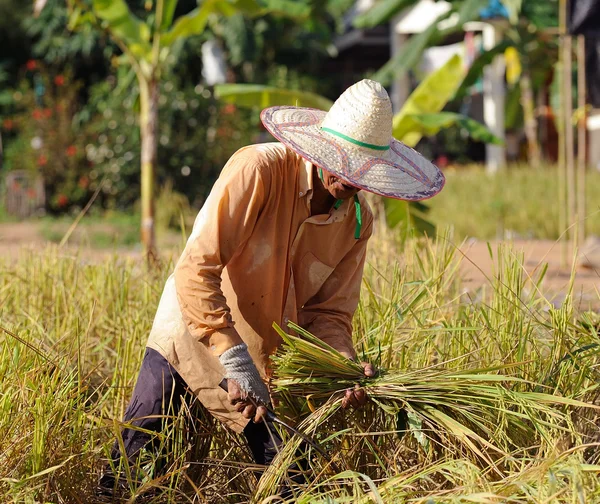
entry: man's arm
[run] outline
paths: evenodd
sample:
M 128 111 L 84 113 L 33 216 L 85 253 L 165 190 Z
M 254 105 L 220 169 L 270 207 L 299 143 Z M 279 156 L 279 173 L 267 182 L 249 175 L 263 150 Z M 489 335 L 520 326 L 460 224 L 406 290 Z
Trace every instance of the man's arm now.
M 270 182 L 267 170 L 261 170 L 253 153 L 244 152 L 235 153 L 226 165 L 197 219 L 194 228 L 195 239 L 189 241 L 175 269 L 174 275 L 177 294 L 184 321 L 190 333 L 205 344 L 218 356 L 235 346 L 243 343 L 233 324 L 229 307 L 221 289 L 221 277 L 223 269 L 231 259 L 244 245 L 250 236 L 266 200 Z
M 349 358 L 355 358 L 355 352 L 352 340 L 352 319 L 359 302 L 361 284 L 366 254 L 367 242 L 372 233 L 373 218 L 369 212 L 370 221 L 366 222 L 360 237 L 327 279 L 317 294 L 310 299 L 299 311 L 299 325 L 315 335 Z

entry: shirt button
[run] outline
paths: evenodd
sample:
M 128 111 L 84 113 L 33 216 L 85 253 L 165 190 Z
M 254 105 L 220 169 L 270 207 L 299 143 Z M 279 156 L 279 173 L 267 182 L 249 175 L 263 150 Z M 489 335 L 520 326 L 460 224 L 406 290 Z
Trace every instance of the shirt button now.
M 285 317 L 283 320 L 284 324 L 287 325 L 289 321 L 289 318 Z
M 299 192 L 299 196 L 303 196 L 305 194 L 303 192 Z

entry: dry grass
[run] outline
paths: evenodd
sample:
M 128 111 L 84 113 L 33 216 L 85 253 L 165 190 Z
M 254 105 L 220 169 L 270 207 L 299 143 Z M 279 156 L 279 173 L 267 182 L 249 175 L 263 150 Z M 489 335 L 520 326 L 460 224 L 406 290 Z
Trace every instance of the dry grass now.
M 389 371 L 372 383 L 377 402 L 355 415 L 340 412 L 336 390 L 346 384 L 330 385 L 307 400 L 307 378 L 301 388 L 280 382 L 288 413 L 292 404 L 303 428 L 324 443 L 342 472 L 336 474 L 316 453 L 309 457 L 314 470 L 306 485 L 293 488 L 296 502 L 599 502 L 596 411 L 574 405 L 576 401 L 596 403 L 598 348 L 598 319 L 575 312 L 570 298 L 557 310 L 536 291 L 534 283 L 523 274 L 522 258 L 504 247 L 494 252 L 497 271 L 490 287 L 466 296 L 457 275 L 459 258 L 452 240 L 445 235 L 434 241 L 410 241 L 401 255 L 394 240 L 380 232 L 374 239 L 364 281 L 362 301 L 355 318 L 356 343 L 362 357 Z M 138 369 L 147 336 L 169 266 L 155 275 L 144 272 L 135 261 L 115 258 L 91 265 L 82 257 L 65 257 L 54 247 L 37 252 L 24 251 L 15 262 L 0 261 L 0 325 L 7 330 L 0 334 L 0 492 L 7 502 L 98 502 L 91 496 L 97 472 L 116 433 Z M 242 439 L 201 418 L 190 431 L 183 414 L 174 427 L 159 438 L 170 450 L 162 473 L 155 472 L 151 453 L 130 473 L 131 502 L 256 502 L 275 494 L 285 476 L 286 459 L 294 458 L 298 440 L 292 439 L 258 483 Z M 290 359 L 279 378 L 299 378 L 300 367 Z M 191 465 L 193 444 L 207 455 Z M 413 383 L 411 401 L 401 388 Z M 159 496 L 142 497 L 151 486 Z

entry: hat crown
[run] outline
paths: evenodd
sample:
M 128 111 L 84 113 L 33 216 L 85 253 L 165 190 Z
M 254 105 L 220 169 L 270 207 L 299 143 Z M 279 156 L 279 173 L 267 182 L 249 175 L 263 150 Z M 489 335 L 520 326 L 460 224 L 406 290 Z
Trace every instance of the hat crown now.
M 321 123 L 321 128 L 325 131 L 338 136 L 342 135 L 362 144 L 384 147 L 389 146 L 392 138 L 392 107 L 390 99 L 384 87 L 379 83 L 368 79 L 364 79 L 348 88 L 335 102 Z

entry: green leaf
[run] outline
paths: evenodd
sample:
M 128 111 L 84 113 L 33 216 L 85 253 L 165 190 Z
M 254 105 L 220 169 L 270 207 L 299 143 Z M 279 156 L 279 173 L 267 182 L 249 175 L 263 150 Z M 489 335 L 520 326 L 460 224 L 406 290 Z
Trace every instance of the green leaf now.
M 310 15 L 311 11 L 310 3 L 296 0 L 261 0 L 260 4 L 263 8 L 261 14 L 275 14 L 291 18 L 300 19 L 305 19 Z
M 464 73 L 462 60 L 458 55 L 454 55 L 444 66 L 427 76 L 411 94 L 398 114 L 393 117 L 393 136 L 413 148 L 422 137 L 422 129 L 414 118 L 414 114 L 421 114 L 439 112 L 454 95 L 463 79 Z
M 458 113 L 446 112 L 438 112 L 440 113 L 422 114 L 410 114 L 409 117 L 413 121 L 420 127 L 422 135 L 433 135 L 442 129 L 457 125 L 465 129 L 474 140 L 498 145 L 502 145 L 503 141 L 492 133 L 485 125 L 473 119 Z
M 219 0 L 206 0 L 201 6 L 193 10 L 189 13 L 178 18 L 169 31 L 162 35 L 161 40 L 161 45 L 166 46 L 173 44 L 176 40 L 203 33 L 210 15 L 218 11 L 216 4 L 220 3 Z
M 502 3 L 508 11 L 511 24 L 516 24 L 519 19 L 519 15 L 521 11 L 523 0 L 503 0 Z M 533 3 L 535 2 L 530 2 Z
M 262 108 L 279 105 L 285 105 L 310 107 L 328 111 L 332 104 L 330 100 L 324 97 L 314 93 L 303 91 L 283 89 L 261 85 L 245 84 L 224 84 L 215 86 L 215 93 L 216 97 L 229 103 L 232 103 L 242 107 L 258 107 Z
M 391 18 L 404 9 L 418 3 L 418 0 L 379 0 L 374 6 L 368 9 L 353 20 L 353 25 L 358 28 L 371 28 L 375 26 L 391 20 Z
M 162 13 L 160 30 L 163 31 L 167 30 L 170 27 L 173 20 L 173 16 L 178 2 L 178 0 L 163 0 L 163 6 Z
M 139 55 L 149 48 L 150 29 L 145 23 L 132 14 L 124 0 L 93 0 L 93 9 L 96 16 L 107 24 L 107 27 L 112 36 L 126 44 L 133 53 Z
M 430 208 L 423 202 L 411 202 L 387 198 L 383 198 L 387 225 L 394 230 L 400 223 L 406 232 L 415 232 L 419 234 L 426 234 L 429 236 L 434 236 L 436 231 L 436 227 L 427 217 Z
M 8 91 L 0 91 L 0 106 L 4 106 L 12 104 L 14 102 L 13 93 L 14 92 Z
M 254 0 L 233 0 L 233 4 L 238 12 L 250 17 L 262 15 L 264 13 L 264 9 L 261 4 Z
M 409 428 L 413 436 L 417 441 L 421 445 L 425 451 L 429 451 L 429 441 L 428 437 L 424 434 L 423 429 L 423 423 L 421 417 L 412 411 L 408 410 L 407 413 L 407 417 Z

